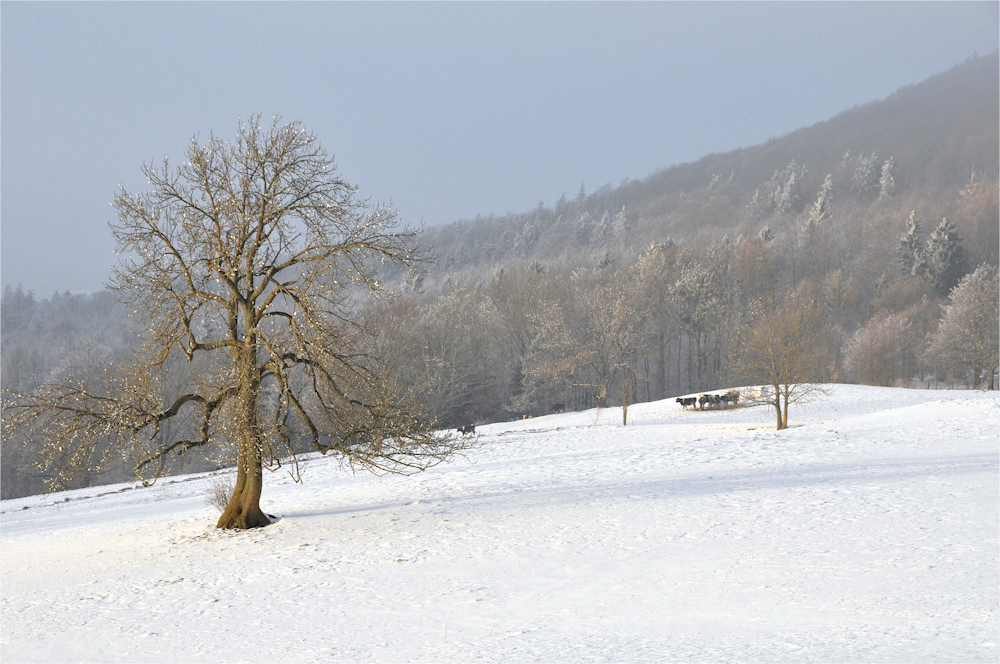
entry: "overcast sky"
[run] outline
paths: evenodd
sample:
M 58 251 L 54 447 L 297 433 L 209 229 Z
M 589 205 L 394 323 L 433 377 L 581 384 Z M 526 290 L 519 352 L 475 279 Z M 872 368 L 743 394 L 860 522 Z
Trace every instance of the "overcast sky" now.
M 659 168 L 758 143 L 828 118 L 849 107 L 879 98 L 998 46 L 998 2 L 900 3 L 423 3 L 1 3 L 0 8 L 0 169 L 0 283 L 33 290 L 38 296 L 100 289 L 116 256 L 107 223 L 114 215 L 110 202 L 120 182 L 133 192 L 145 188 L 140 166 L 168 155 L 179 164 L 192 135 L 233 137 L 238 120 L 254 113 L 302 121 L 336 158 L 343 177 L 360 185 L 363 196 L 394 203 L 407 223 L 436 224 L 493 212 L 521 211 L 575 192 L 646 175 Z

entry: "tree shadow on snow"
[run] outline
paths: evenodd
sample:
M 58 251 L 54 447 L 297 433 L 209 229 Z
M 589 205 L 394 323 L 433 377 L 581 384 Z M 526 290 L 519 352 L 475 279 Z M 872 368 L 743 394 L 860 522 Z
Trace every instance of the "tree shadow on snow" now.
M 979 472 L 997 474 L 998 455 L 992 453 L 961 456 L 935 457 L 835 464 L 815 463 L 757 470 L 713 472 L 686 476 L 650 478 L 631 480 L 627 479 L 590 481 L 583 479 L 534 487 L 516 486 L 499 491 L 472 492 L 459 495 L 422 495 L 418 504 L 437 512 L 443 507 L 464 504 L 509 504 L 511 509 L 572 503 L 584 503 L 600 499 L 652 500 L 743 492 L 807 487 L 827 484 L 847 487 L 877 483 L 891 483 L 914 479 L 964 475 Z M 398 501 L 350 505 L 332 509 L 300 510 L 285 514 L 285 519 L 333 515 L 365 514 L 389 511 L 395 513 L 414 507 L 415 501 Z

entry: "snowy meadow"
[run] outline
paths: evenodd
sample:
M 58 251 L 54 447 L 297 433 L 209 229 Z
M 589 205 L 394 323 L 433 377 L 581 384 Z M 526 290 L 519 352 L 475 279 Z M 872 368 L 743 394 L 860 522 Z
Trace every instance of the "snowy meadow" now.
M 811 403 L 792 406 L 789 429 L 775 432 L 773 411 L 763 407 L 687 412 L 672 400 L 630 406 L 628 427 L 621 427 L 621 409 L 592 410 L 478 427 L 479 446 L 466 456 L 412 477 L 351 476 L 330 459 L 309 456 L 302 486 L 281 472 L 266 476 L 261 506 L 280 520 L 264 529 L 239 532 L 215 530 L 216 511 L 205 503 L 212 475 L 169 477 L 146 489 L 128 483 L 1 502 L 2 610 L 0 657 L 4 662 L 453 661 L 997 661 L 1000 656 L 1000 551 L 998 494 L 1000 398 L 995 392 L 913 390 L 837 385 Z

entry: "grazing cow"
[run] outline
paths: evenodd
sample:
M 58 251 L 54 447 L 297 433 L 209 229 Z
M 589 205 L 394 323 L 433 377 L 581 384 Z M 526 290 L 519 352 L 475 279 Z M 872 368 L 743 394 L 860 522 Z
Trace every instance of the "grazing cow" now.
M 711 396 L 706 394 L 702 394 L 698 399 L 699 410 L 704 410 L 705 405 L 711 403 Z
M 561 403 L 551 406 L 551 413 L 554 414 L 565 413 L 565 405 Z
M 470 435 L 475 433 L 475 425 L 468 425 L 457 428 L 457 431 L 463 435 Z
M 738 404 L 740 397 L 740 393 L 735 390 L 731 390 L 724 396 L 727 396 L 729 403 L 733 404 L 734 406 Z

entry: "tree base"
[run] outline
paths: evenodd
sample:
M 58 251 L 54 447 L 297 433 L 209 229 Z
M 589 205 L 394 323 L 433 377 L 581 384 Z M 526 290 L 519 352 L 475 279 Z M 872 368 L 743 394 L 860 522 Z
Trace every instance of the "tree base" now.
M 262 512 L 259 508 L 255 508 L 245 511 L 241 510 L 239 505 L 231 505 L 224 511 L 216 525 L 217 529 L 237 529 L 241 530 L 264 527 L 271 524 L 276 519 Z

